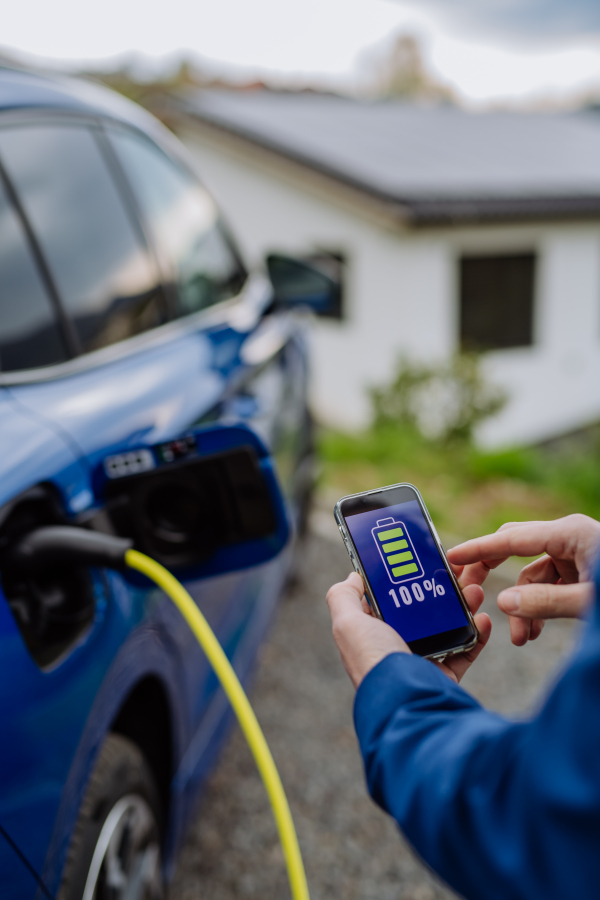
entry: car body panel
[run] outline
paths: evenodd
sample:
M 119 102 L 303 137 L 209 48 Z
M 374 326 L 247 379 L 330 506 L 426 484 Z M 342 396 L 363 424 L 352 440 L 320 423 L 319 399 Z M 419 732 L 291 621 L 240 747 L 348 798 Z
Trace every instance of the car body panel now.
M 223 390 L 223 377 L 212 364 L 212 348 L 207 337 L 201 333 L 183 336 L 163 345 L 139 351 L 131 356 L 66 378 L 13 387 L 11 391 L 21 404 L 35 413 L 42 413 L 69 433 L 81 453 L 93 467 L 102 462 L 105 456 L 142 445 L 150 446 L 176 437 L 217 403 Z
M 21 405 L 9 390 L 0 388 L 0 430 L 2 450 L 0 457 L 0 506 L 37 483 L 50 479 L 55 481 L 67 505 L 75 507 L 88 500 L 87 495 L 81 496 L 89 479 L 89 470 L 70 445 L 67 436 L 63 435 L 41 414 Z

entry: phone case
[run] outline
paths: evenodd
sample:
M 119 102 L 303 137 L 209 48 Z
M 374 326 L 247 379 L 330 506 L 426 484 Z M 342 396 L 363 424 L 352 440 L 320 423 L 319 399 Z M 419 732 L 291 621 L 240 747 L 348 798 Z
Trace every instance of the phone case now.
M 341 510 L 341 505 L 345 500 L 383 492 L 390 489 L 404 487 L 412 489 L 427 522 L 434 542 L 469 621 L 475 632 L 471 640 L 455 648 L 441 652 L 428 654 L 422 658 L 437 659 L 444 659 L 450 656 L 465 652 L 476 645 L 478 638 L 478 632 L 471 613 L 452 569 L 447 560 L 444 549 L 418 488 L 409 483 L 399 483 L 368 491 L 344 496 L 337 502 L 333 512 L 335 520 L 354 568 L 361 576 L 365 585 L 365 592 L 372 609 L 381 620 L 385 621 L 373 592 L 350 533 L 346 526 Z M 371 531 L 389 576 L 394 583 L 399 584 L 408 582 L 423 576 L 423 570 L 406 525 L 390 517 L 379 520 Z

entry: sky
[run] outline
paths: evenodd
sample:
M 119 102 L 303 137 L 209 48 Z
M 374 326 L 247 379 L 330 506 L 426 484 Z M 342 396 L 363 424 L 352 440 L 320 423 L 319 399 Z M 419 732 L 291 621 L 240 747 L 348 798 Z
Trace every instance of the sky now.
M 71 0 L 22 0 L 4 6 L 0 39 L 5 50 L 21 55 L 25 60 L 38 57 L 50 64 L 97 65 L 108 58 L 118 61 L 135 55 L 146 67 L 165 66 L 185 56 L 203 58 L 216 73 L 234 66 L 241 72 L 274 79 L 319 81 L 326 85 L 352 86 L 365 71 L 365 62 L 400 33 L 411 33 L 420 39 L 429 69 L 451 86 L 466 104 L 523 103 L 547 99 L 562 99 L 574 93 L 596 92 L 600 96 L 600 0 L 361 0 L 167 0 L 104 0 L 100 3 Z

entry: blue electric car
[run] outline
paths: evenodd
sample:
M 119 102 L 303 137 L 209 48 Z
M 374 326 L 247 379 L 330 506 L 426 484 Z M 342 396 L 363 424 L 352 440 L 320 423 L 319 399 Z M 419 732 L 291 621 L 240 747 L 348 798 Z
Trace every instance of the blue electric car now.
M 306 397 L 307 367 L 302 306 L 322 311 L 339 302 L 339 285 L 323 270 L 280 255 L 268 258 L 265 273 L 247 273 L 234 241 L 177 140 L 149 114 L 115 94 L 89 83 L 16 70 L 0 69 L 0 729 L 0 895 L 5 900 L 50 896 L 68 900 L 161 899 L 201 785 L 216 756 L 230 718 L 227 702 L 192 635 L 171 602 L 139 575 L 48 561 L 37 567 L 22 565 L 14 551 L 25 536 L 43 525 L 66 524 L 129 538 L 135 546 L 170 568 L 188 587 L 242 678 L 247 677 L 290 566 L 295 536 L 301 528 L 312 481 L 313 451 Z

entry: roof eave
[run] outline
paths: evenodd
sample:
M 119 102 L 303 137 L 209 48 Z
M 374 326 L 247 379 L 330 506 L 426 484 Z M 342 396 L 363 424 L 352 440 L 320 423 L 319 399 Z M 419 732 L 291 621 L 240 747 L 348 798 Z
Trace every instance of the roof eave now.
M 519 222 L 553 220 L 592 220 L 600 218 L 600 195 L 569 195 L 517 197 L 446 198 L 402 200 L 411 210 L 413 225 L 421 227 L 426 227 L 501 222 Z

